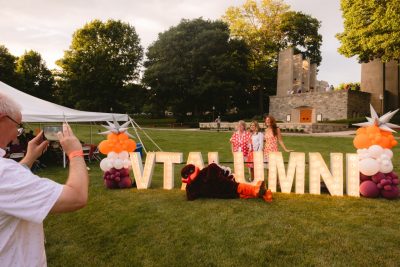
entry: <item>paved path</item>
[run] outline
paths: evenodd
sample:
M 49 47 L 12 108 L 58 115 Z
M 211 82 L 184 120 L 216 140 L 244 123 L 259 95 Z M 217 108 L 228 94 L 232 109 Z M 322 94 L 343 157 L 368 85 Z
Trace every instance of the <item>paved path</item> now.
M 354 137 L 356 132 L 355 130 L 350 130 L 352 131 L 331 132 L 325 133 L 313 133 L 309 134 L 305 133 L 281 133 L 285 136 L 322 136 L 343 137 Z M 187 131 L 194 132 L 192 131 L 211 132 L 216 132 L 216 130 L 201 130 L 198 128 L 148 128 L 143 128 L 141 129 L 148 130 L 171 131 Z M 231 132 L 229 131 L 220 131 L 223 132 Z

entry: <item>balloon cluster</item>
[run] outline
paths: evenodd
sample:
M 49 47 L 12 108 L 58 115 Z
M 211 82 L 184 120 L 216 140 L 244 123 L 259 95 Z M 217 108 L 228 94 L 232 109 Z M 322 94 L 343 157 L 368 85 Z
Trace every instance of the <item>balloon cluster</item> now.
M 392 165 L 393 152 L 387 147 L 389 146 L 384 147 L 375 144 L 365 148 L 360 148 L 356 151 L 359 157 L 360 181 L 360 192 L 363 197 L 375 198 L 381 196 L 388 199 L 396 199 L 399 195 L 398 185 L 399 183 L 398 176 L 393 171 L 393 163 Z M 372 135 L 370 139 L 374 139 Z M 395 145 L 393 141 L 391 144 Z M 374 140 L 379 140 L 375 138 Z M 354 139 L 354 144 L 356 143 Z
M 128 168 L 126 168 L 118 169 L 114 168 L 109 169 L 111 170 L 105 171 L 103 178 L 104 178 L 104 182 L 107 188 L 113 189 L 122 188 L 130 188 L 132 185 L 132 181 L 130 177 L 129 176 L 129 172 Z
M 136 144 L 131 138 L 130 140 L 128 136 L 126 133 L 122 133 L 114 134 L 116 133 L 111 133 L 107 135 L 107 140 L 103 140 L 99 145 L 99 151 L 104 154 L 106 155 L 111 152 L 113 151 L 114 152 L 119 153 L 123 151 L 128 151 L 133 152 L 136 148 Z
M 360 176 L 361 185 L 360 186 L 360 193 L 364 196 L 374 198 L 380 195 L 388 199 L 394 199 L 399 196 L 399 192 L 398 187 L 399 181 L 398 177 L 394 172 L 386 173 L 379 172 L 372 176 L 366 176 L 362 174 Z
M 395 146 L 399 143 L 394 139 L 394 135 L 390 132 L 382 130 L 376 125 L 371 125 L 371 126 L 359 128 L 356 132 L 356 136 L 353 141 L 354 146 L 358 149 L 364 149 L 368 148 L 373 145 L 377 145 L 384 148 L 390 149 Z
M 133 152 L 136 148 L 136 144 L 131 138 L 130 140 L 126 133 L 111 133 L 107 135 L 107 140 L 102 141 L 99 145 L 99 151 L 108 156 L 100 162 L 100 168 L 104 173 L 103 177 L 105 186 L 110 189 L 123 188 L 130 188 L 132 185 L 132 180 L 129 175 L 129 169 L 131 165 L 128 152 Z

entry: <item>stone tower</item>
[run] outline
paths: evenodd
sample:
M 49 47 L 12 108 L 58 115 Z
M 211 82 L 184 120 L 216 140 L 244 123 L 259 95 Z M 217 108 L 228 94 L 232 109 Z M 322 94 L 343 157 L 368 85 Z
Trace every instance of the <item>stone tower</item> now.
M 362 63 L 361 68 L 361 91 L 367 92 L 371 94 L 371 104 L 377 112 L 381 114 L 399 108 L 400 98 L 400 86 L 399 82 L 400 78 L 400 72 L 398 62 L 393 60 L 383 64 L 380 59 L 376 59 L 367 63 Z

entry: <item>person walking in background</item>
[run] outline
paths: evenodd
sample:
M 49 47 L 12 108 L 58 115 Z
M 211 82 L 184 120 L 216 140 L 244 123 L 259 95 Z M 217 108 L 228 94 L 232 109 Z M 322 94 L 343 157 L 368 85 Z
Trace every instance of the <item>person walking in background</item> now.
M 217 124 L 217 131 L 219 132 L 220 131 L 221 123 L 221 119 L 219 115 L 215 120 L 215 121 Z
M 243 152 L 244 160 L 247 161 L 247 159 L 249 152 L 249 143 L 251 138 L 251 134 L 250 133 L 246 131 L 246 123 L 242 120 L 240 120 L 237 125 L 237 131 L 235 131 L 230 139 L 232 152 Z
M 258 122 L 256 121 L 252 121 L 250 125 L 250 130 L 251 138 L 249 141 L 249 155 L 247 161 L 250 162 L 246 165 L 248 166 L 250 170 L 251 180 L 254 180 L 254 164 L 252 163 L 254 159 L 253 152 L 256 151 L 263 151 L 264 145 L 264 135 L 261 131 L 260 133 L 260 128 Z
M 270 152 L 278 152 L 278 142 L 285 152 L 289 152 L 293 151 L 286 148 L 282 139 L 281 131 L 280 130 L 277 126 L 275 118 L 271 116 L 266 116 L 265 119 L 265 129 L 264 138 L 265 142 L 264 149 L 264 161 L 266 162 L 270 161 L 268 157 Z

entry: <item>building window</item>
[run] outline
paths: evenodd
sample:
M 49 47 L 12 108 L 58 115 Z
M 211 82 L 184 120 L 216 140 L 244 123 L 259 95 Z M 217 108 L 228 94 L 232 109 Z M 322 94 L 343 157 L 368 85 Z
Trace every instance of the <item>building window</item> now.
M 289 122 L 291 121 L 291 115 L 287 114 L 289 115 L 286 115 L 286 121 Z
M 317 122 L 321 122 L 322 120 L 322 114 L 317 114 Z

